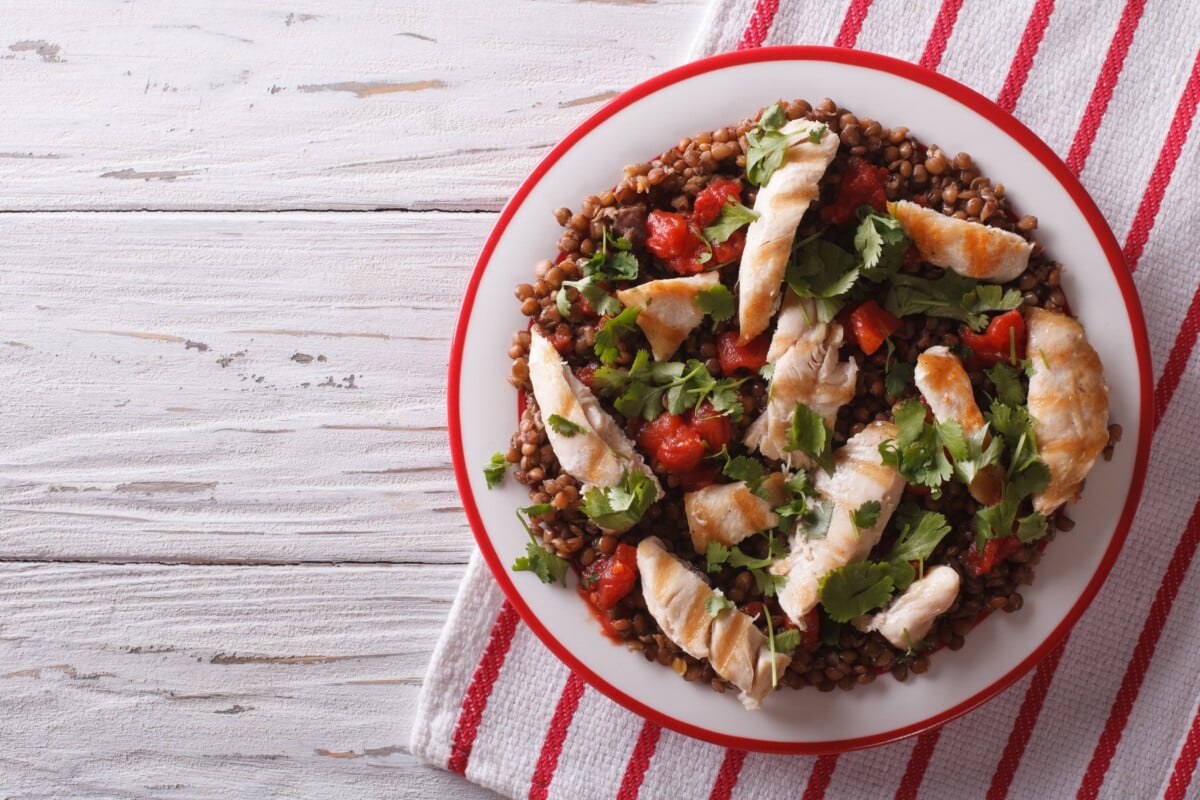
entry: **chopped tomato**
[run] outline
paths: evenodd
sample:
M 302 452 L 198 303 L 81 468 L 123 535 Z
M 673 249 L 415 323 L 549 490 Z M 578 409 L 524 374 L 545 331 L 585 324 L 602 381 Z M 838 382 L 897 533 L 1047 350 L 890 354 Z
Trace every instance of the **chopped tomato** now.
M 800 647 L 806 650 L 814 650 L 821 645 L 820 634 L 820 618 L 817 609 L 813 608 L 803 619 L 804 625 L 804 629 L 801 633 L 801 643 Z
M 1004 361 L 1016 366 L 1026 355 L 1026 326 L 1020 311 L 1014 309 L 992 319 L 987 328 L 982 334 L 976 334 L 964 325 L 960 336 L 962 343 L 972 349 L 971 366 L 993 366 L 999 362 Z
M 608 611 L 632 591 L 638 576 L 636 547 L 620 543 L 612 556 L 597 559 L 583 571 L 580 590 L 588 601 L 600 611 Z
M 746 228 L 735 231 L 726 241 L 715 244 L 713 250 L 712 263 L 716 265 L 725 264 L 741 258 L 746 242 Z
M 705 401 L 694 411 L 688 413 L 688 422 L 704 441 L 711 452 L 718 452 L 731 441 L 733 434 L 732 423 L 728 415 L 717 412 L 709 401 Z
M 687 218 L 683 214 L 654 210 L 648 215 L 647 222 L 648 237 L 646 243 L 647 248 L 656 256 L 666 261 L 683 256 L 690 256 L 700 243 L 691 229 Z
M 738 333 L 734 331 L 725 331 L 719 335 L 717 340 L 718 356 L 722 373 L 727 377 L 739 369 L 757 370 L 767 363 L 767 355 L 770 345 L 770 337 L 766 334 L 760 335 L 743 346 L 738 344 Z
M 574 347 L 574 340 L 569 327 L 563 325 L 556 328 L 549 338 L 551 343 L 558 352 L 565 354 L 572 352 Z
M 667 267 L 674 273 L 685 276 L 701 273 L 707 268 L 705 264 L 699 263 L 698 258 L 701 252 L 707 252 L 706 248 L 698 247 L 697 250 L 690 254 L 675 257 L 666 260 Z
M 753 601 L 742 606 L 740 611 L 753 618 L 762 613 L 763 605 L 761 601 Z
M 822 210 L 821 215 L 826 221 L 836 224 L 844 224 L 855 220 L 857 208 L 866 205 L 881 213 L 885 212 L 887 200 L 885 189 L 888 173 L 885 168 L 872 166 L 859 157 L 851 157 L 841 180 L 836 201 Z
M 721 473 L 715 465 L 703 464 L 691 470 L 673 473 L 679 487 L 687 491 L 695 491 L 706 487 L 715 484 Z
M 697 468 L 705 454 L 705 442 L 698 432 L 685 421 L 682 416 L 664 413 L 643 427 L 638 436 L 638 444 L 669 472 L 685 472 Z
M 900 328 L 901 321 L 878 305 L 878 303 L 871 298 L 856 308 L 850 315 L 851 326 L 859 346 L 866 355 L 874 354 L 890 335 Z
M 1020 539 L 1014 535 L 997 539 L 991 539 L 986 542 L 982 555 L 978 552 L 975 541 L 973 541 L 966 555 L 966 564 L 971 573 L 977 577 L 989 574 L 997 562 L 1003 561 L 1023 546 Z
M 592 383 L 597 368 L 592 365 L 585 365 L 574 369 L 574 374 L 578 380 L 590 389 L 593 388 Z
M 693 206 L 692 220 L 695 225 L 702 228 L 713 224 L 719 216 L 729 199 L 740 202 L 741 198 L 742 186 L 740 180 L 730 179 L 716 181 L 700 192 L 697 196 Z

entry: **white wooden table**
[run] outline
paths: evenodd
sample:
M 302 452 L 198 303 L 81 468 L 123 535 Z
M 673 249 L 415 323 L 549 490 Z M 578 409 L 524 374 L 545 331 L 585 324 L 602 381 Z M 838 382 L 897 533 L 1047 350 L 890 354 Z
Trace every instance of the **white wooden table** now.
M 0 797 L 121 797 L 477 798 L 488 794 L 414 760 L 405 749 L 422 675 L 472 543 L 452 479 L 446 434 L 444 375 L 458 301 L 478 249 L 504 200 L 550 145 L 613 93 L 683 60 L 704 0 L 454 0 L 134 3 L 117 0 L 40 0 L 0 4 L 0 387 Z

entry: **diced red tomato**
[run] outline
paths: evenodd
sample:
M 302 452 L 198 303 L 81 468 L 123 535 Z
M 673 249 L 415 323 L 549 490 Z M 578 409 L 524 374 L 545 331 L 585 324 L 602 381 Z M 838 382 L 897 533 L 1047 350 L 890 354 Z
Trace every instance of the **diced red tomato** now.
M 744 613 L 753 618 L 762 613 L 763 605 L 761 601 L 754 601 L 741 606 L 740 610 Z
M 820 619 L 818 611 L 814 607 L 804 618 L 805 628 L 801 633 L 801 648 L 807 650 L 814 650 L 821 645 L 820 634 Z
M 705 454 L 705 442 L 698 432 L 685 421 L 682 416 L 664 413 L 643 427 L 638 436 L 638 444 L 668 471 L 676 473 L 688 471 L 698 467 Z
M 647 222 L 648 235 L 646 245 L 653 254 L 666 261 L 682 256 L 690 256 L 700 244 L 690 227 L 686 216 L 678 213 L 655 210 L 648 215 Z
M 738 202 L 741 200 L 742 185 L 739 180 L 727 179 L 716 181 L 698 194 L 693 206 L 692 217 L 692 223 L 702 228 L 711 225 L 720 215 L 722 210 L 730 198 Z
M 717 341 L 718 357 L 723 375 L 729 376 L 739 369 L 757 370 L 766 364 L 771 338 L 766 334 L 760 335 L 743 346 L 738 344 L 738 333 L 734 331 L 725 331 L 719 335 Z
M 716 483 L 720 475 L 719 469 L 714 465 L 701 463 L 701 465 L 691 470 L 673 473 L 679 487 L 687 491 L 696 491 Z
M 966 564 L 971 573 L 977 577 L 989 574 L 996 564 L 1019 550 L 1022 544 L 1019 538 L 1014 535 L 997 539 L 991 539 L 986 542 L 982 555 L 978 552 L 975 542 L 973 541 L 966 555 Z
M 866 204 L 881 213 L 885 212 L 887 200 L 885 189 L 888 173 L 886 169 L 870 165 L 863 158 L 851 157 L 840 183 L 836 202 L 822 209 L 821 215 L 826 221 L 836 224 L 844 224 L 856 219 L 856 210 Z
M 564 325 L 556 328 L 549 338 L 551 343 L 558 352 L 565 354 L 573 351 L 574 345 L 574 340 L 569 327 Z
M 688 422 L 698 433 L 712 452 L 718 452 L 731 441 L 733 434 L 732 423 L 728 415 L 716 411 L 710 402 L 705 401 L 694 411 L 688 413 Z
M 746 228 L 735 231 L 726 241 L 714 244 L 712 261 L 714 265 L 725 264 L 741 258 L 746 242 Z
M 982 334 L 977 334 L 964 326 L 960 333 L 961 342 L 973 351 L 970 361 L 972 366 L 993 366 L 999 362 L 1004 361 L 1016 366 L 1026 355 L 1026 345 L 1027 339 L 1025 322 L 1019 310 L 1014 309 L 992 319 L 987 328 Z
M 593 388 L 592 383 L 596 369 L 594 365 L 586 365 L 574 368 L 574 373 L 577 379 L 590 389 Z
M 636 547 L 620 543 L 612 556 L 599 558 L 583 570 L 580 590 L 587 600 L 600 611 L 608 611 L 631 592 L 638 576 Z
M 900 328 L 901 321 L 878 305 L 873 298 L 858 306 L 850 315 L 851 326 L 859 346 L 866 355 L 874 354 L 883 344 L 887 337 Z

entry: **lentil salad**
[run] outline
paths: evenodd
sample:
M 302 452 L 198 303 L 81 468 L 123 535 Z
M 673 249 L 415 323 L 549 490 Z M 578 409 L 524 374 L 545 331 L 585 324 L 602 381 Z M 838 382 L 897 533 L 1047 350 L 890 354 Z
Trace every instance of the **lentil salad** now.
M 814 107 L 801 100 L 765 109 L 754 119 L 685 140 L 653 160 L 628 167 L 616 187 L 585 199 L 578 213 L 560 208 L 555 216 L 564 229 L 557 257 L 535 266 L 536 279 L 515 290 L 531 328 L 513 334 L 511 381 L 526 398 L 520 424 L 507 452 L 493 459 L 489 483 L 512 464 L 514 478 L 530 488 L 531 505 L 522 511 L 532 539 L 529 555 L 513 567 L 535 571 L 542 580 L 561 580 L 569 565 L 581 574 L 580 591 L 609 635 L 692 681 L 703 680 L 722 692 L 735 685 L 649 609 L 638 566 L 638 545 L 652 535 L 718 592 L 709 616 L 740 612 L 756 621 L 771 649 L 790 656 L 772 675 L 771 685 L 850 689 L 888 671 L 899 681 L 927 669 L 933 648 L 962 648 L 967 633 L 989 610 L 1017 611 L 1042 546 L 1072 522 L 1057 507 L 1033 521 L 1027 491 L 1003 514 L 1000 494 L 983 503 L 956 463 L 980 457 L 942 456 L 948 476 L 921 477 L 909 456 L 921 437 L 940 435 L 913 377 L 920 355 L 941 345 L 961 361 L 981 408 L 1006 396 L 1015 409 L 1023 406 L 1037 353 L 1025 354 L 1023 318 L 1031 308 L 1069 315 L 1061 271 L 1032 237 L 1038 221 L 1013 214 L 1003 185 L 993 185 L 965 153 L 953 157 L 899 129 L 858 117 L 827 99 Z M 796 621 L 780 605 L 779 590 L 787 580 L 766 567 L 784 556 L 790 536 L 821 537 L 823 494 L 813 489 L 832 456 L 875 423 L 900 423 L 903 411 L 915 434 L 891 436 L 892 463 L 906 478 L 899 510 L 881 515 L 879 542 L 858 563 L 882 570 L 899 543 L 923 528 L 946 529 L 920 558 L 907 560 L 909 584 L 934 565 L 947 565 L 961 578 L 961 591 L 925 634 L 901 646 L 860 624 L 864 615 L 823 603 Z M 801 119 L 818 145 L 827 132 L 837 146 L 789 246 L 785 294 L 808 298 L 807 312 L 839 333 L 834 355 L 856 365 L 849 396 L 826 427 L 807 419 L 808 438 L 793 414 L 788 420 L 801 464 L 746 444 L 751 427 L 770 411 L 770 331 L 743 342 L 731 307 L 745 290 L 738 274 L 760 195 L 771 183 L 771 141 L 778 152 L 791 145 L 781 130 Z M 644 459 L 644 471 L 630 469 L 607 488 L 563 468 L 562 442 L 576 437 L 580 423 L 541 408 L 531 376 L 531 349 L 546 340 Z M 1028 270 L 986 292 L 926 260 L 897 223 L 898 200 L 1029 241 Z M 697 549 L 684 499 L 690 494 L 740 481 L 765 497 L 782 523 L 729 544 Z M 651 301 L 623 296 L 656 281 L 706 279 L 691 295 L 691 317 L 700 316 L 673 345 L 644 324 Z M 984 433 L 977 442 L 1012 485 L 1022 446 L 1002 439 L 990 412 L 991 444 Z M 989 295 L 936 310 L 928 290 L 941 282 L 958 295 Z M 873 612 L 902 594 L 905 576 L 888 574 L 861 589 L 890 585 Z M 868 502 L 852 514 L 855 531 L 872 527 Z M 763 489 L 766 476 L 782 474 L 788 486 L 773 494 Z M 1106 458 L 1121 430 L 1106 427 Z M 870 269 L 888 273 L 869 281 Z

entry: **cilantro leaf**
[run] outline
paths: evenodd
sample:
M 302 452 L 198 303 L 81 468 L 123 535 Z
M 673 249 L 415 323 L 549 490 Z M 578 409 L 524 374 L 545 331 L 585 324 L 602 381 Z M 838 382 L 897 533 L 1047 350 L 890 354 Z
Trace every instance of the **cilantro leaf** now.
M 811 143 L 817 144 L 821 142 L 828 130 L 827 125 L 823 124 L 814 128 L 810 129 L 807 136 L 807 140 Z
M 773 379 L 775 368 L 775 362 L 768 362 L 758 369 L 758 373 L 763 380 L 768 382 Z
M 614 401 L 616 409 L 628 418 L 640 416 L 650 422 L 662 413 L 665 399 L 666 411 L 677 415 L 698 407 L 707 399 L 719 413 L 728 415 L 735 421 L 739 420 L 744 412 L 737 387 L 745 381 L 728 378 L 716 379 L 708 371 L 703 363 L 693 358 L 685 362 L 651 362 L 648 351 L 639 350 L 628 371 L 610 367 L 602 367 L 594 373 L 594 386 L 605 396 L 618 395 Z
M 595 312 L 601 315 L 617 316 L 623 311 L 624 307 L 621 303 L 598 284 L 595 275 L 589 275 L 577 281 L 563 281 L 556 297 L 556 306 L 561 316 L 565 318 L 571 315 L 571 303 L 567 291 L 568 287 L 576 288 L 579 294 L 588 300 Z
M 1026 393 L 1019 380 L 1016 370 L 1008 364 L 1002 361 L 996 363 L 994 367 L 985 372 L 996 388 L 996 399 L 1007 405 L 1016 407 L 1023 406 L 1026 401 Z
M 588 518 L 602 528 L 619 533 L 629 530 L 638 522 L 657 498 L 656 487 L 641 469 L 631 469 L 624 472 L 619 485 L 607 488 L 593 487 L 584 494 L 581 508 Z
M 891 274 L 890 287 L 884 303 L 886 310 L 898 317 L 922 314 L 960 320 L 977 332 L 988 324 L 987 312 L 1014 309 L 1022 302 L 1021 292 L 1013 288 L 1004 292 L 1000 286 L 983 284 L 948 270 L 941 277 L 931 280 L 901 273 Z
M 491 456 L 490 461 L 483 467 L 487 488 L 491 489 L 498 485 L 503 479 L 509 463 L 502 453 L 496 452 Z
M 558 583 L 565 586 L 569 562 L 546 549 L 533 533 L 529 525 L 518 511 L 517 517 L 524 528 L 530 540 L 526 545 L 526 555 L 516 558 L 510 569 L 514 571 L 531 571 L 545 584 Z
M 638 278 L 639 266 L 636 256 L 629 252 L 632 248 L 631 242 L 623 237 L 615 239 L 606 228 L 601 244 L 601 249 L 592 255 L 585 264 L 583 269 L 585 277 L 597 275 L 602 279 L 630 281 Z M 610 254 L 608 247 L 611 243 L 616 252 Z
M 759 214 L 730 197 L 723 207 L 720 214 L 713 224 L 704 228 L 703 233 L 705 239 L 712 244 L 724 242 L 738 229 L 758 219 Z
M 901 223 L 889 214 L 878 214 L 866 206 L 866 210 L 856 231 L 853 242 L 862 262 L 863 274 L 873 280 L 881 280 L 900 266 L 901 259 L 911 243 Z
M 887 558 L 889 562 L 926 561 L 943 538 L 950 532 L 951 528 L 943 514 L 924 510 L 914 502 L 906 502 L 897 512 L 895 518 L 899 534 Z
M 782 133 L 779 129 L 787 123 L 787 118 L 780 104 L 775 104 L 763 114 L 755 128 L 747 132 L 746 171 L 747 177 L 753 185 L 764 186 L 773 174 L 781 165 L 787 149 L 794 143 L 805 139 L 813 143 L 819 143 L 827 131 L 827 126 L 823 125 L 806 130 L 799 131 L 790 135 Z
M 1047 520 L 1045 516 L 1036 512 L 1030 514 L 1017 520 L 1017 529 L 1016 534 L 1023 543 L 1027 543 L 1041 538 L 1046 535 L 1047 529 Z
M 528 506 L 519 508 L 518 511 L 530 518 L 541 516 L 549 513 L 554 510 L 554 506 L 549 503 L 539 503 Z
M 570 438 L 578 434 L 587 432 L 587 429 L 557 414 L 551 414 L 546 421 L 547 425 L 555 432 L 565 437 Z
M 772 638 L 772 649 L 777 653 L 790 654 L 795 651 L 800 644 L 801 640 L 801 635 L 799 631 L 794 629 L 790 629 L 782 631 L 776 632 Z
M 830 322 L 844 304 L 838 298 L 848 292 L 857 281 L 859 274 L 856 257 L 836 245 L 821 239 L 811 239 L 799 244 L 785 270 L 785 279 L 789 286 L 797 295 L 814 299 L 819 322 Z
M 800 516 L 796 531 L 806 539 L 823 539 L 827 536 L 835 508 L 835 505 L 832 500 L 826 499 L 809 505 L 806 513 Z
M 1050 480 L 1049 470 L 1041 460 L 1034 460 L 1020 472 L 1011 477 L 1003 492 L 1001 503 L 977 510 L 975 517 L 977 550 L 982 551 L 987 539 L 1003 538 L 1013 534 L 1014 523 L 1018 525 L 1017 533 L 1020 537 L 1020 528 L 1016 518 L 1019 506 L 1023 499 L 1046 488 Z M 1037 520 L 1026 516 L 1025 535 L 1035 538 Z M 1045 525 L 1041 524 L 1041 536 L 1045 531 Z
M 792 415 L 787 434 L 787 442 L 785 448 L 790 451 L 798 451 L 809 456 L 829 474 L 833 472 L 832 455 L 832 447 L 833 431 L 828 428 L 823 417 L 803 403 L 797 403 Z
M 761 462 L 753 458 L 745 456 L 739 456 L 728 460 L 722 469 L 722 474 L 736 481 L 743 481 L 751 492 L 755 492 L 765 479 L 766 475 L 766 468 Z
M 695 304 L 704 313 L 710 315 L 714 323 L 728 320 L 734 315 L 736 308 L 734 296 L 724 285 L 718 283 L 711 287 L 700 291 L 695 298 Z
M 607 365 L 615 363 L 621 355 L 618 347 L 620 337 L 635 331 L 637 318 L 641 311 L 640 307 L 632 306 L 625 309 L 619 314 L 606 320 L 596 332 L 595 338 L 594 351 L 596 355 L 602 363 Z
M 728 562 L 731 552 L 730 548 L 717 541 L 710 541 L 706 547 L 705 554 L 707 571 L 711 573 L 719 570 L 721 566 Z
M 714 594 L 706 600 L 705 607 L 706 613 L 712 618 L 718 617 L 723 611 L 735 608 L 735 604 L 727 598 L 720 595 Z
M 876 524 L 881 513 L 882 507 L 880 501 L 866 501 L 857 509 L 851 512 L 851 522 L 857 530 L 870 529 Z
M 893 594 L 895 586 L 890 565 L 885 563 L 867 562 L 855 562 L 838 568 L 826 574 L 821 580 L 819 586 L 820 602 L 832 620 L 839 622 L 847 622 L 889 602 Z
M 757 126 L 763 130 L 777 130 L 785 125 L 788 121 L 783 105 L 776 103 L 766 109 L 763 113 Z
M 885 378 L 885 389 L 889 397 L 895 398 L 903 394 L 907 387 L 913 384 L 915 375 L 915 364 L 908 362 L 896 361 L 887 372 Z
M 961 455 L 954 455 L 954 470 L 960 481 L 969 486 L 981 470 L 999 462 L 1004 449 L 1004 441 L 999 437 L 989 437 L 989 426 L 985 425 L 964 440 L 965 452 Z
M 953 468 L 946 451 L 961 458 L 966 456 L 966 447 L 959 424 L 952 421 L 927 424 L 925 420 L 926 412 L 924 405 L 916 398 L 897 405 L 894 414 L 898 437 L 881 443 L 879 449 L 883 464 L 895 467 L 910 484 L 930 487 L 935 498 L 940 496 L 941 485 L 953 475 Z
M 897 591 L 902 591 L 906 589 L 913 583 L 916 578 L 917 573 L 908 561 L 900 560 L 891 560 L 887 562 L 894 586 Z

